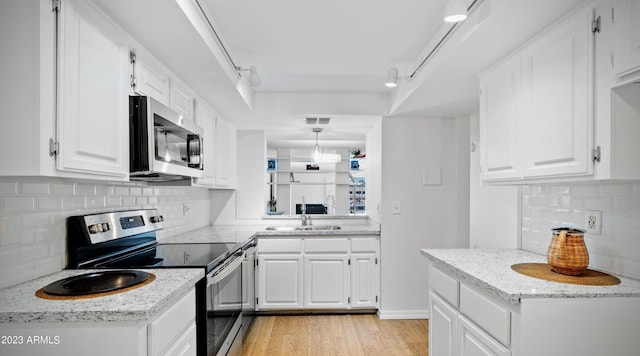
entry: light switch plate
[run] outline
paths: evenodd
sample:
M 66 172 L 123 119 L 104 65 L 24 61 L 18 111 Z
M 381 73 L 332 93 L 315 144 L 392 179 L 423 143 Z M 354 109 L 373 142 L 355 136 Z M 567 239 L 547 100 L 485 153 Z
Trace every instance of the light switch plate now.
M 400 202 L 398 201 L 393 201 L 392 204 L 392 214 L 395 215 L 399 215 L 401 212 L 400 206 Z

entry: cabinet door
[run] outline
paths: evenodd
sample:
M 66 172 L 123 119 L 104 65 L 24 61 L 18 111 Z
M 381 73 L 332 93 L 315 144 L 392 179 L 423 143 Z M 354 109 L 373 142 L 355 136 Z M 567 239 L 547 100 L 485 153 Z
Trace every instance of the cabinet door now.
M 351 297 L 350 308 L 376 308 L 378 305 L 378 271 L 377 258 L 375 254 L 351 254 Z
M 458 330 L 459 354 L 462 356 L 507 356 L 511 355 L 510 350 L 506 348 L 481 330 L 480 328 L 461 315 L 458 315 Z
M 58 59 L 58 98 L 59 102 L 57 116 L 59 150 L 57 164 L 58 169 L 64 171 L 95 173 L 124 179 L 128 178 L 128 77 L 129 73 L 128 50 L 123 34 L 95 9 L 90 4 L 83 1 L 70 0 L 65 2 L 59 14 Z
M 629 74 L 640 69 L 640 1 L 636 0 L 615 0 L 612 15 L 614 30 L 614 55 L 613 60 L 615 76 L 620 76 Z
M 291 255 L 263 254 L 258 257 L 258 305 L 259 309 L 295 309 L 303 307 L 303 260 L 302 255 Z
M 307 308 L 347 308 L 349 295 L 349 286 L 348 255 L 339 255 L 320 254 L 316 255 L 306 255 L 304 258 L 304 306 Z
M 451 356 L 455 355 L 455 345 L 457 325 L 457 320 L 458 314 L 456 310 L 443 300 L 430 291 L 429 295 L 430 301 L 430 312 L 428 340 L 429 349 L 427 353 L 431 356 Z
M 189 120 L 194 120 L 195 103 L 195 95 L 189 87 L 176 78 L 171 78 L 170 89 L 170 103 L 169 107 L 184 117 Z
M 166 106 L 170 106 L 170 78 L 169 73 L 161 64 L 157 63 L 149 56 L 139 52 L 138 51 L 135 65 L 136 69 L 135 73 L 136 77 L 136 86 L 135 91 L 139 94 L 152 97 Z
M 215 172 L 216 186 L 226 188 L 235 188 L 236 164 L 236 130 L 231 124 L 222 118 L 218 116 L 216 123 L 215 162 Z
M 592 173 L 590 154 L 592 143 L 593 110 L 592 106 L 593 88 L 593 34 L 590 29 L 593 18 L 593 9 L 585 8 L 570 16 L 527 46 L 522 52 L 524 68 L 523 79 L 524 85 L 522 135 L 523 174 L 526 177 L 555 176 L 560 175 L 583 175 Z
M 203 101 L 199 100 L 196 107 L 196 122 L 203 130 L 203 164 L 204 166 L 202 178 L 195 178 L 195 181 L 198 186 L 206 186 L 211 187 L 215 186 L 215 141 L 216 127 L 215 123 L 216 119 L 216 113 L 213 108 Z
M 518 100 L 521 81 L 521 67 L 520 56 L 514 56 L 483 74 L 480 78 L 480 143 L 481 165 L 481 176 L 482 180 L 520 178 L 520 123 L 521 117 L 519 113 L 520 104 Z

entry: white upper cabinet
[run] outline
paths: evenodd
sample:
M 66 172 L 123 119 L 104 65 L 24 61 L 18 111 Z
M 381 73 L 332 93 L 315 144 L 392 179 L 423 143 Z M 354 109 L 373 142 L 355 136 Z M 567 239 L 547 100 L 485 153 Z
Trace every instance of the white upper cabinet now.
M 140 51 L 135 51 L 134 78 L 135 76 L 135 92 L 138 94 L 152 97 L 166 106 L 170 106 L 170 75 L 168 70 L 161 64 L 154 60 L 151 56 Z
M 593 34 L 590 29 L 593 18 L 593 9 L 588 7 L 565 19 L 533 42 L 522 51 L 523 69 L 523 89 L 522 144 L 523 172 L 524 177 L 592 174 L 592 166 L 590 160 L 590 151 L 592 147 L 593 107 L 592 103 L 593 71 Z
M 202 149 L 203 153 L 203 178 L 194 178 L 194 185 L 206 187 L 214 187 L 216 183 L 215 168 L 215 158 L 216 114 L 215 110 L 208 104 L 202 100 L 199 99 L 196 104 L 196 122 L 203 130 L 203 135 L 202 139 L 203 145 Z
M 129 169 L 128 144 L 128 79 L 129 71 L 127 38 L 104 17 L 84 1 L 66 0 L 59 13 L 58 31 L 58 134 L 59 148 L 57 166 L 59 170 L 96 173 L 116 177 L 127 177 Z
M 170 93 L 170 103 L 169 107 L 184 117 L 190 120 L 194 121 L 195 99 L 195 93 L 186 85 L 177 78 L 171 78 Z
M 627 75 L 640 70 L 640 1 L 636 0 L 614 0 L 611 15 L 614 27 L 614 52 L 612 57 L 615 75 L 620 76 Z
M 594 9 L 587 5 L 573 12 L 504 60 L 480 76 L 480 120 L 481 180 L 486 181 L 505 181 L 586 177 L 593 177 L 593 166 L 591 156 L 593 141 L 594 35 L 591 28 L 594 18 Z
M 237 151 L 236 144 L 237 140 L 235 127 L 219 116 L 216 120 L 215 139 L 215 175 L 216 187 L 232 189 L 236 187 L 236 155 Z
M 520 56 L 514 56 L 480 76 L 480 141 L 483 145 L 481 151 L 481 179 L 504 179 L 519 178 L 521 173 L 520 166 L 520 106 L 518 102 L 521 79 Z

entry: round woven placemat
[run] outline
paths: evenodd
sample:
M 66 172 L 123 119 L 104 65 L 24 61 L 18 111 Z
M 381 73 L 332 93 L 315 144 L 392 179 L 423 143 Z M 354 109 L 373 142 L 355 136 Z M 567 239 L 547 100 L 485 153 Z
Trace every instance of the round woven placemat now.
M 148 284 L 155 280 L 156 276 L 152 273 L 149 273 L 149 278 L 143 282 L 129 287 L 106 292 L 72 296 L 62 296 L 58 295 L 50 294 L 44 291 L 44 287 L 35 292 L 36 297 L 43 299 L 54 300 L 77 300 L 94 298 L 107 296 L 121 293 L 133 290 L 139 288 Z
M 522 263 L 512 265 L 511 268 L 515 271 L 524 275 L 535 278 L 553 282 L 594 286 L 610 286 L 619 284 L 622 282 L 617 277 L 601 272 L 588 269 L 580 276 L 573 276 L 560 274 L 552 271 L 550 265 L 543 263 Z

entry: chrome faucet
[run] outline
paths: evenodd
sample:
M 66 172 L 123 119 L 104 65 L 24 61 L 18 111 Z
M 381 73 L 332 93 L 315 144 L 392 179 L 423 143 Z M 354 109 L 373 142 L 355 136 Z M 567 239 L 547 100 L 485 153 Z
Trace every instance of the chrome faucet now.
M 304 196 L 302 196 L 301 213 L 301 222 L 302 226 L 310 226 L 312 225 L 312 221 L 310 216 L 306 214 L 306 205 Z

